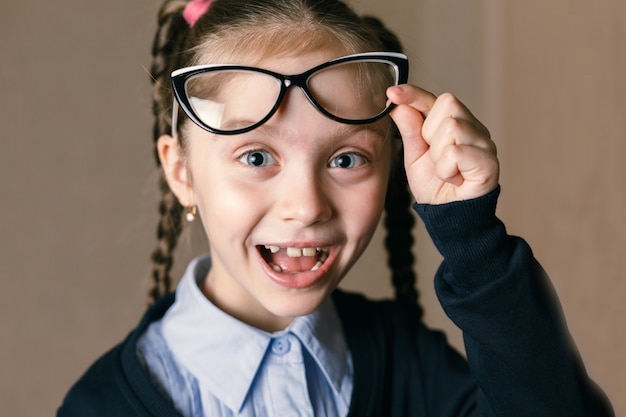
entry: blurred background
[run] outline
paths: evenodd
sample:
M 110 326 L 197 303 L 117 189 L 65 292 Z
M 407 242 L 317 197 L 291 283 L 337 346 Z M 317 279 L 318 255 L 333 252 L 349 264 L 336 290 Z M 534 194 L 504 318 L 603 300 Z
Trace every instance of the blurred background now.
M 149 255 L 153 247 L 157 217 L 157 174 L 152 155 L 149 78 L 150 49 L 159 2 L 148 0 L 92 2 L 63 0 L 53 2 L 13 1 L 0 15 L 0 171 L 1 185 L 0 248 L 0 402 L 5 416 L 53 416 L 67 389 L 98 356 L 122 339 L 136 324 L 145 307 L 149 278 Z M 412 60 L 411 82 L 437 93 L 452 91 L 488 126 L 499 148 L 502 170 L 499 214 L 511 233 L 526 237 L 555 284 L 571 331 L 593 379 L 609 394 L 618 415 L 626 415 L 626 241 L 626 2 L 611 0 L 584 2 L 577 0 L 528 0 L 524 2 L 427 0 L 351 0 L 358 12 L 378 15 L 399 34 Z M 427 323 L 447 332 L 452 343 L 462 349 L 460 334 L 443 314 L 433 293 L 432 278 L 440 258 L 419 224 L 416 251 Z M 364 257 L 343 285 L 377 298 L 391 295 L 380 234 L 376 236 Z M 176 268 L 178 275 L 189 258 L 205 250 L 200 230 L 185 231 Z

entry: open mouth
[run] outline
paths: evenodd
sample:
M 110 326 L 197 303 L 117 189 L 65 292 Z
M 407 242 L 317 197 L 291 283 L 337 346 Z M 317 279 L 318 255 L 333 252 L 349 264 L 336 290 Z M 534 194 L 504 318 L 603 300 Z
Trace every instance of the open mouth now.
M 268 245 L 258 246 L 258 250 L 265 261 L 274 271 L 281 273 L 289 273 L 294 274 L 304 272 L 310 272 L 318 270 L 328 258 L 329 254 L 329 249 L 325 248 L 313 247 L 298 248 L 294 247 L 283 247 Z

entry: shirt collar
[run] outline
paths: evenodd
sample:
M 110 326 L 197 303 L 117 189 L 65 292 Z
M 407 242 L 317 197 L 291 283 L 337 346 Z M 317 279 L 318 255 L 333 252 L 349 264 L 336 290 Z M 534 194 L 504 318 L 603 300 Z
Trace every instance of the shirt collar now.
M 323 303 L 319 309 L 309 315 L 296 318 L 289 327 L 289 331 L 295 334 L 313 358 L 337 396 L 341 391 L 343 379 L 348 369 L 348 350 L 338 315 L 330 298 Z
M 241 409 L 272 338 L 271 334 L 248 325 L 223 312 L 208 300 L 197 285 L 205 279 L 211 266 L 209 254 L 191 261 L 176 290 L 176 301 L 162 319 L 163 336 L 177 361 L 199 381 L 201 388 L 206 388 L 233 410 Z M 327 299 L 318 310 L 309 315 L 296 318 L 288 328 L 278 333 L 292 332 L 312 356 L 336 394 L 340 393 L 343 379 L 348 370 L 348 350 L 337 313 L 331 300 Z

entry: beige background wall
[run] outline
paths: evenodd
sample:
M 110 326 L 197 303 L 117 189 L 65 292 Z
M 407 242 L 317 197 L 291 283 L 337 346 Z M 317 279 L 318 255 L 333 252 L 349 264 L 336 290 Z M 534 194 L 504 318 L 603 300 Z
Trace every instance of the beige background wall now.
M 150 143 L 148 53 L 158 4 L 151 0 L 92 2 L 61 0 L 54 2 L 14 2 L 0 16 L 0 170 L 1 186 L 0 247 L 0 402 L 5 416 L 51 416 L 69 386 L 99 354 L 123 337 L 136 322 L 143 309 L 148 279 L 147 254 L 152 250 L 157 195 Z M 490 128 L 501 152 L 503 192 L 499 211 L 512 233 L 525 236 L 553 279 L 565 310 L 567 321 L 593 378 L 609 393 L 618 414 L 626 414 L 623 390 L 626 385 L 626 219 L 626 120 L 626 4 L 620 0 L 603 0 L 591 3 L 572 0 L 510 2 L 430 0 L 352 1 L 358 11 L 375 12 L 396 29 L 412 58 L 412 81 L 438 93 L 448 90 L 458 94 Z M 422 294 L 430 325 L 447 329 L 453 343 L 460 347 L 460 335 L 446 319 L 433 296 L 431 278 L 440 259 L 421 230 L 417 247 Z M 390 294 L 378 235 L 365 257 L 344 284 L 377 297 Z M 186 233 L 182 247 L 184 258 L 202 250 L 198 232 Z

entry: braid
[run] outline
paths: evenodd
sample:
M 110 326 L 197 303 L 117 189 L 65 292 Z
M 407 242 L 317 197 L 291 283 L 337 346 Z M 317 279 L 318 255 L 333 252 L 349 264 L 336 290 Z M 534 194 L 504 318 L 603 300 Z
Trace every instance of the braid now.
M 173 0 L 165 2 L 159 13 L 158 22 L 158 29 L 155 36 L 152 50 L 153 60 L 151 69 L 153 88 L 153 113 L 155 120 L 153 128 L 154 150 L 157 165 L 160 165 L 156 144 L 159 137 L 171 132 L 171 111 L 173 98 L 169 86 L 169 76 L 180 56 L 175 55 L 176 51 L 182 50 L 181 46 L 188 31 L 188 26 L 182 16 L 182 11 L 187 1 Z M 149 292 L 149 301 L 152 302 L 171 291 L 171 280 L 170 273 L 173 263 L 173 252 L 182 228 L 182 216 L 183 208 L 169 187 L 162 171 L 159 186 L 161 193 L 161 200 L 159 204 L 159 210 L 160 218 L 157 229 L 157 245 L 151 254 L 152 270 L 152 288 Z
M 160 177 L 160 187 L 162 194 L 162 198 L 159 206 L 160 220 L 158 224 L 157 233 L 158 244 L 152 253 L 151 259 L 153 267 L 152 274 L 153 286 L 149 293 L 149 300 L 152 302 L 171 291 L 171 284 L 170 271 L 173 264 L 173 252 L 182 228 L 182 207 L 175 196 L 171 191 L 163 175 Z
M 385 202 L 386 217 L 384 222 L 387 232 L 385 239 L 385 246 L 388 252 L 388 264 L 392 271 L 392 282 L 395 289 L 396 299 L 403 303 L 417 307 L 418 315 L 422 316 L 422 309 L 418 302 L 418 291 L 416 285 L 417 277 L 413 269 L 415 259 L 412 253 L 412 246 L 414 242 L 412 231 L 415 221 L 410 209 L 412 201 L 403 164 L 402 149 L 393 166 Z M 397 36 L 384 26 L 378 18 L 364 15 L 363 20 L 379 38 L 387 51 L 402 52 L 402 46 Z M 393 125 L 395 140 L 400 137 L 396 127 Z
M 178 63 L 181 59 L 182 53 L 176 51 L 184 50 L 185 37 L 189 31 L 188 25 L 182 16 L 182 11 L 187 3 L 183 0 L 169 0 L 164 3 L 160 10 L 158 17 L 158 29 L 154 38 L 152 49 L 153 60 L 151 70 L 153 89 L 153 114 L 155 118 L 153 133 L 155 156 L 157 165 L 160 165 L 156 147 L 156 142 L 160 136 L 171 132 L 171 112 L 173 101 L 170 85 L 170 73 L 179 66 Z
M 406 304 L 416 306 L 420 317 L 422 314 L 422 309 L 418 302 L 418 291 L 416 285 L 417 276 L 413 269 L 415 259 L 412 252 L 412 248 L 414 241 L 412 230 L 415 223 L 415 219 L 410 210 L 412 200 L 408 187 L 406 175 L 403 165 L 400 161 L 394 164 L 386 197 L 385 204 L 386 215 L 384 223 L 388 233 L 385 238 L 385 246 L 388 252 L 388 264 L 392 271 L 392 280 L 395 290 L 396 299 Z M 399 161 L 404 159 L 400 150 Z

